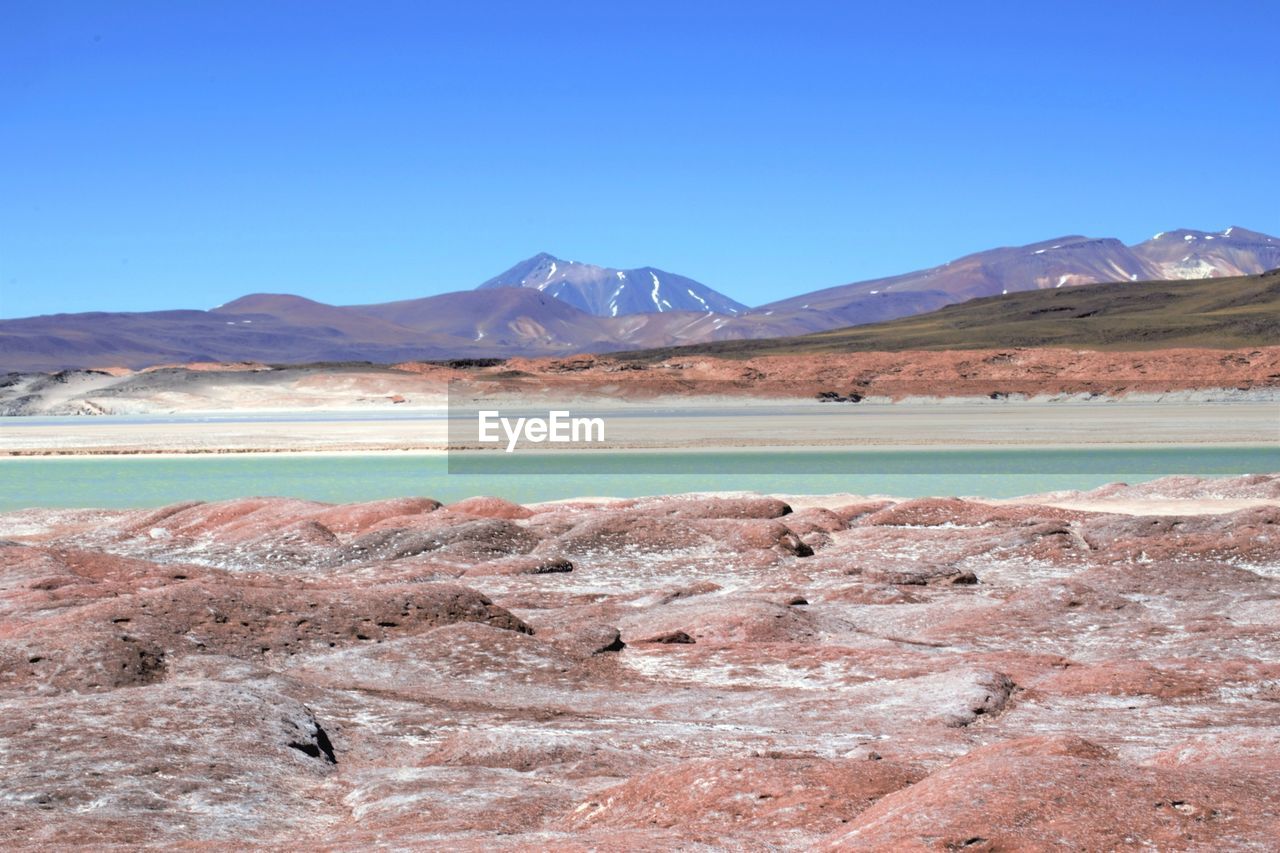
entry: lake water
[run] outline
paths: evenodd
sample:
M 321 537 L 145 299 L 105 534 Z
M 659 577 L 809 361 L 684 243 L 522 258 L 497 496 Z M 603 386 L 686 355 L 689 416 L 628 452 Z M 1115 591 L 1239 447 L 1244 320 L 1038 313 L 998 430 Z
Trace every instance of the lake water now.
M 289 496 L 331 502 L 349 502 L 401 496 L 428 496 L 447 502 L 478 494 L 495 495 L 522 503 L 582 496 L 635 496 L 702 491 L 746 490 L 798 494 L 845 492 L 902 496 L 965 495 L 997 498 L 1064 489 L 1087 489 L 1117 481 L 1135 483 L 1171 474 L 1218 476 L 1280 471 L 1280 446 L 1111 449 L 940 451 L 715 452 L 668 456 L 661 465 L 652 460 L 637 474 L 636 457 L 610 453 L 595 454 L 584 472 L 554 473 L 532 456 L 523 461 L 501 460 L 501 471 L 450 472 L 444 456 L 368 455 L 11 458 L 0 460 L 0 511 L 34 507 L 152 507 L 185 500 L 215 500 L 252 496 Z

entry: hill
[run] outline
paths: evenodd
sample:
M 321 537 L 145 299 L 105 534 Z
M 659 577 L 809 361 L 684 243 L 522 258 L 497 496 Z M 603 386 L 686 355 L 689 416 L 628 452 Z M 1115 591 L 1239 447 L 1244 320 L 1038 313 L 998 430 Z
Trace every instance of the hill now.
M 714 342 L 700 345 L 615 354 L 616 358 L 650 360 L 699 354 L 736 358 L 776 355 L 877 351 L 975 349 L 1010 347 L 1073 347 L 1093 349 L 1132 350 L 1176 347 L 1229 348 L 1280 344 L 1280 269 L 1261 274 L 1208 280 L 1107 283 L 979 298 L 928 313 L 884 323 L 838 329 L 795 337 Z

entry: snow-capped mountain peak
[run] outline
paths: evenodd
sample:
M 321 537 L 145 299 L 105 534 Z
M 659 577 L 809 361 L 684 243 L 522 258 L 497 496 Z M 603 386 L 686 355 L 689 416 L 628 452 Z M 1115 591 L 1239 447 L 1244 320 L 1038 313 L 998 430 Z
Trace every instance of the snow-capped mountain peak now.
M 502 287 L 531 287 L 597 316 L 617 317 L 622 315 L 687 311 L 722 314 L 734 316 L 747 310 L 745 306 L 694 280 L 651 267 L 624 270 L 559 259 L 547 253 L 539 253 L 479 286 L 483 289 Z

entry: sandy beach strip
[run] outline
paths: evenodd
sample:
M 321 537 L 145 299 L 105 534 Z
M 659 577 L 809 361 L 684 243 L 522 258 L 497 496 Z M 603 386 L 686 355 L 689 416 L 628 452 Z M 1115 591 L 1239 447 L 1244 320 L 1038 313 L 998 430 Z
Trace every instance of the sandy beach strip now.
M 1280 444 L 1280 405 L 1270 401 L 1165 402 L 1110 400 L 1091 402 L 1055 402 L 1011 401 L 1001 403 L 945 402 L 814 406 L 798 409 L 792 405 L 726 410 L 636 408 L 605 413 L 606 442 L 583 446 L 595 450 L 653 450 L 899 448 L 1138 446 L 1252 446 Z M 26 419 L 14 418 L 0 422 L 0 457 L 112 455 L 328 453 L 440 453 L 450 446 L 447 422 L 439 418 L 317 418 L 309 411 L 239 420 L 229 411 L 221 419 L 78 417 Z M 453 448 L 479 447 L 465 421 L 462 430 L 455 429 Z

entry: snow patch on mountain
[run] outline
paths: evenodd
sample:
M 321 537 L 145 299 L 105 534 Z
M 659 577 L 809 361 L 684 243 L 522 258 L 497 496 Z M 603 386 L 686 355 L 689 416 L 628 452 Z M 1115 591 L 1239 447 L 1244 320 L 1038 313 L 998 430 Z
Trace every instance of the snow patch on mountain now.
M 660 282 L 656 274 L 651 272 L 650 274 L 653 282 L 653 287 L 651 295 L 651 299 L 660 313 L 663 310 L 661 302 L 659 300 Z

